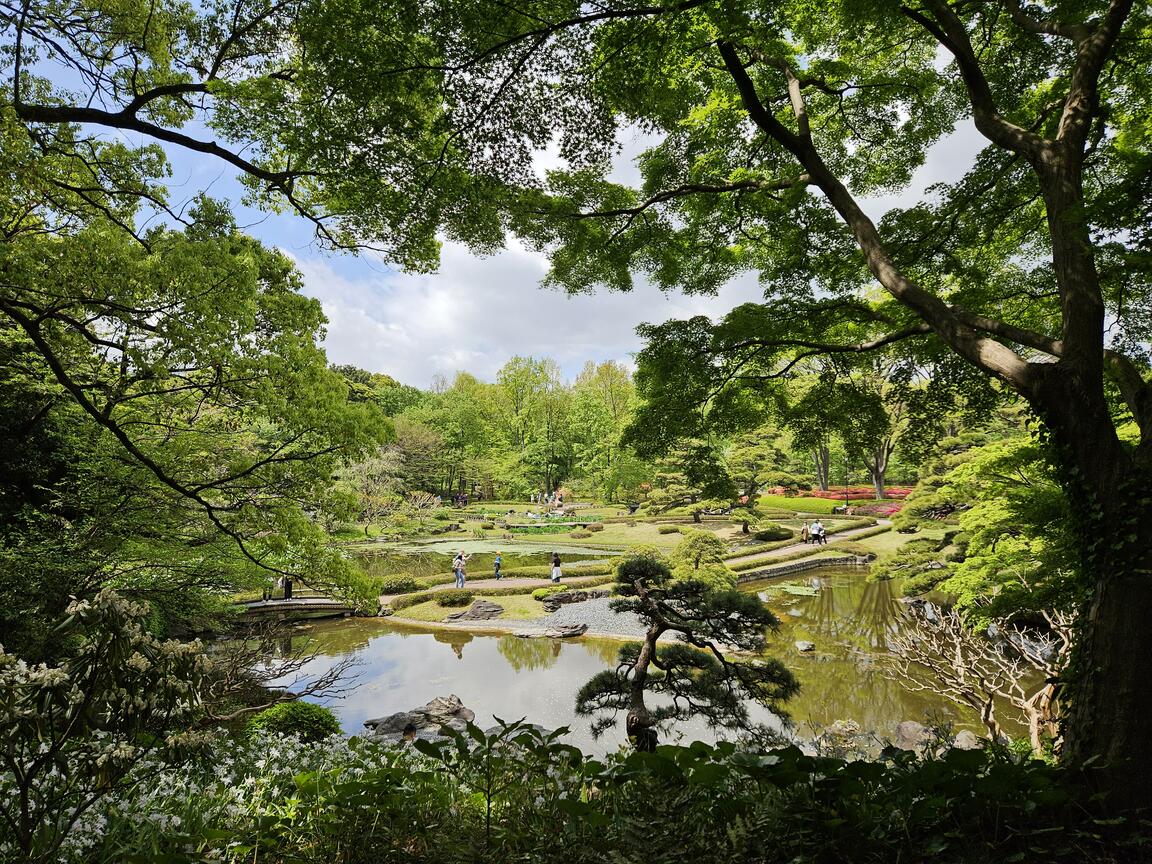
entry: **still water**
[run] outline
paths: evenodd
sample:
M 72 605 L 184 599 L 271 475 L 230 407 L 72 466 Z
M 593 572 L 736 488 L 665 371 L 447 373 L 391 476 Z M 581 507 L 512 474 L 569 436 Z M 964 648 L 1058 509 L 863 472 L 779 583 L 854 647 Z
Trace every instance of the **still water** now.
M 589 752 L 604 752 L 626 744 L 621 723 L 598 740 L 591 738 L 589 719 L 574 715 L 574 693 L 596 672 L 614 666 L 618 642 L 590 639 L 564 642 L 458 632 L 423 632 L 392 624 L 385 619 L 352 619 L 317 623 L 307 629 L 322 653 L 304 675 L 316 674 L 349 655 L 357 662 L 347 694 L 329 702 L 349 735 L 363 731 L 363 721 L 420 706 L 435 697 L 454 693 L 477 714 L 476 723 L 485 728 L 498 717 L 508 720 L 524 718 L 549 728 L 568 726 L 573 732 L 568 740 Z M 897 594 L 891 582 L 868 582 L 864 569 L 826 569 L 745 587 L 759 594 L 781 619 L 780 631 L 771 638 L 772 652 L 785 661 L 802 683 L 801 693 L 787 705 L 796 734 L 808 738 L 836 720 L 853 720 L 863 729 L 890 736 L 899 721 L 946 722 L 979 731 L 975 716 L 934 695 L 909 692 L 881 675 L 875 661 L 899 626 Z M 716 739 L 703 724 L 687 723 L 676 729 L 681 741 Z M 799 586 L 792 591 L 818 588 L 813 597 L 778 590 L 782 582 Z M 793 644 L 798 640 L 814 641 L 816 651 L 800 655 Z M 752 714 L 761 721 L 782 725 L 757 705 Z

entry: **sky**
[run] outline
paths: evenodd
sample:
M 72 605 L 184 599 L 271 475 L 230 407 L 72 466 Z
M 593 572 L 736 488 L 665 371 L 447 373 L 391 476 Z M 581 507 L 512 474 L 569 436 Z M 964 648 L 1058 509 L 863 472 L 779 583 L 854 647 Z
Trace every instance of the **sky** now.
M 636 325 L 701 315 L 718 317 L 740 303 L 759 300 L 762 296 L 755 274 L 745 274 L 725 286 L 716 297 L 665 293 L 639 280 L 631 293 L 602 292 L 573 296 L 538 287 L 548 268 L 545 258 L 514 242 L 500 254 L 481 258 L 456 243 L 444 243 L 439 270 L 431 274 L 409 274 L 393 270 L 373 254 L 330 253 L 319 246 L 306 220 L 289 215 L 268 215 L 237 205 L 238 220 L 247 231 L 292 257 L 303 276 L 305 293 L 319 300 L 329 321 L 324 345 L 330 361 L 385 373 L 404 383 L 427 389 L 439 375 L 449 380 L 461 369 L 489 382 L 512 356 L 552 357 L 571 380 L 587 362 L 621 361 L 627 363 L 643 343 L 635 333 Z M 890 207 L 912 204 L 931 183 L 958 179 L 981 145 L 978 133 L 964 126 L 937 144 L 907 190 L 902 193 L 864 201 L 866 211 L 876 220 Z M 170 187 L 173 201 L 186 199 L 200 191 L 237 203 L 243 193 L 230 168 L 210 157 L 186 151 L 170 151 L 174 171 Z M 632 161 L 647 143 L 638 135 L 622 141 L 614 178 L 626 183 L 638 176 Z M 537 167 L 546 168 L 556 157 L 543 152 Z

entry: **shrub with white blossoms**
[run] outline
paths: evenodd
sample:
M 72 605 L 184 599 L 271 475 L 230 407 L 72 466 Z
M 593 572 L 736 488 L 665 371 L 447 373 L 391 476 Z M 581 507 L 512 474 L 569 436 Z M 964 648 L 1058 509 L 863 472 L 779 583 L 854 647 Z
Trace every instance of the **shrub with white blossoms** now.
M 198 709 L 200 688 L 209 664 L 199 644 L 157 640 L 143 628 L 148 609 L 105 588 L 91 600 L 72 601 L 56 636 L 64 642 L 79 638 L 77 650 L 58 666 L 30 665 L 0 649 L 0 736 L 4 742 L 0 757 L 0 858 L 18 853 L 24 861 L 36 862 L 53 860 L 81 817 L 103 798 L 112 794 L 124 778 L 147 761 L 168 762 L 182 757 L 201 744 L 204 737 L 187 731 L 191 716 Z

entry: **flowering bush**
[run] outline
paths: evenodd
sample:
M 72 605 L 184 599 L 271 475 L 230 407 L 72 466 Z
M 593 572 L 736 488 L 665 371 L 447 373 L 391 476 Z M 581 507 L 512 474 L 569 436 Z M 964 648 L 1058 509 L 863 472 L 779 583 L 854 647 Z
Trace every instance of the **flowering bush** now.
M 184 731 L 199 702 L 199 687 L 209 666 L 199 644 L 156 640 L 144 628 L 148 607 L 125 600 L 107 588 L 90 600 L 73 601 L 67 609 L 68 618 L 56 629 L 60 640 L 81 637 L 75 654 L 59 666 L 31 665 L 0 651 L 0 736 L 5 744 L 0 753 L 0 853 L 19 852 L 24 861 L 51 861 L 83 815 L 148 757 L 179 758 L 204 742 L 202 737 Z

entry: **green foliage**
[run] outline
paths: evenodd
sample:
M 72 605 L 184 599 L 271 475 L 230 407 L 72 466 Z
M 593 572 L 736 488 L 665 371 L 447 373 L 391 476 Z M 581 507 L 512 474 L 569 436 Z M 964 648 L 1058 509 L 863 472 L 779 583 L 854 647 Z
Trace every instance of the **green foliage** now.
M 547 587 L 539 588 L 532 591 L 531 595 L 534 600 L 541 601 L 552 594 L 559 593 L 563 591 L 570 590 L 570 586 L 549 586 Z
M 331 710 L 325 707 L 311 703 L 297 700 L 278 704 L 264 710 L 252 717 L 246 725 L 247 735 L 254 736 L 263 734 L 292 735 L 303 741 L 318 741 L 341 732 L 339 721 Z
M 770 542 L 787 540 L 792 538 L 795 532 L 788 528 L 769 521 L 757 523 L 753 533 L 756 539 Z
M 461 607 L 470 605 L 473 602 L 474 596 L 473 592 L 465 589 L 449 589 L 444 591 L 435 592 L 433 596 L 439 606 L 444 607 Z
M 88 864 L 111 864 L 144 855 L 154 859 L 188 860 L 187 847 L 203 859 L 248 860 L 281 857 L 313 864 L 335 861 L 358 864 L 380 861 L 380 849 L 402 847 L 398 860 L 419 864 L 481 860 L 494 863 L 618 860 L 670 863 L 689 859 L 730 864 L 762 859 L 763 851 L 795 864 L 932 860 L 941 864 L 986 864 L 993 861 L 1042 861 L 1058 864 L 1147 861 L 1150 850 L 1147 828 L 1135 821 L 1103 819 L 1097 803 L 1077 795 L 1068 773 L 1042 761 L 1017 759 L 999 748 L 977 751 L 944 751 L 924 757 L 889 749 L 875 762 L 806 755 L 795 747 L 752 752 L 729 743 L 661 747 L 652 753 L 616 753 L 593 759 L 561 741 L 561 736 L 518 723 L 503 723 L 489 734 L 472 727 L 441 743 L 392 748 L 368 737 L 308 744 L 276 737 L 223 743 L 206 759 L 170 770 L 147 764 L 118 800 L 91 814 L 105 823 L 90 845 L 68 847 Z M 233 784 L 218 783 L 217 770 L 234 776 Z M 91 822 L 84 821 L 75 833 L 85 835 Z M 451 813 L 451 830 L 445 830 L 444 813 Z
M 934 587 L 954 595 L 962 609 L 980 606 L 978 618 L 997 615 L 1009 617 L 1021 611 L 1074 608 L 1085 596 L 1077 539 L 1068 502 L 1040 445 L 1024 437 L 1015 437 L 971 448 L 944 462 L 947 470 L 926 475 L 925 494 L 913 499 L 913 520 L 949 501 L 959 529 L 939 541 L 914 540 L 876 565 L 876 578 L 904 577 L 906 593 L 920 593 Z
M 665 535 L 677 533 L 681 533 L 681 527 L 677 525 L 660 525 L 658 528 L 658 534 Z
M 598 523 L 591 523 L 586 526 L 586 530 L 592 532 L 596 532 L 603 531 L 606 526 L 602 523 L 596 522 Z
M 398 612 L 415 605 L 435 599 L 440 592 L 434 592 L 425 591 L 408 594 L 404 594 L 393 598 L 389 604 L 393 611 Z
M 405 594 L 417 591 L 424 587 L 419 581 L 411 577 L 401 576 L 387 576 L 374 580 L 374 589 L 378 595 L 386 595 Z

